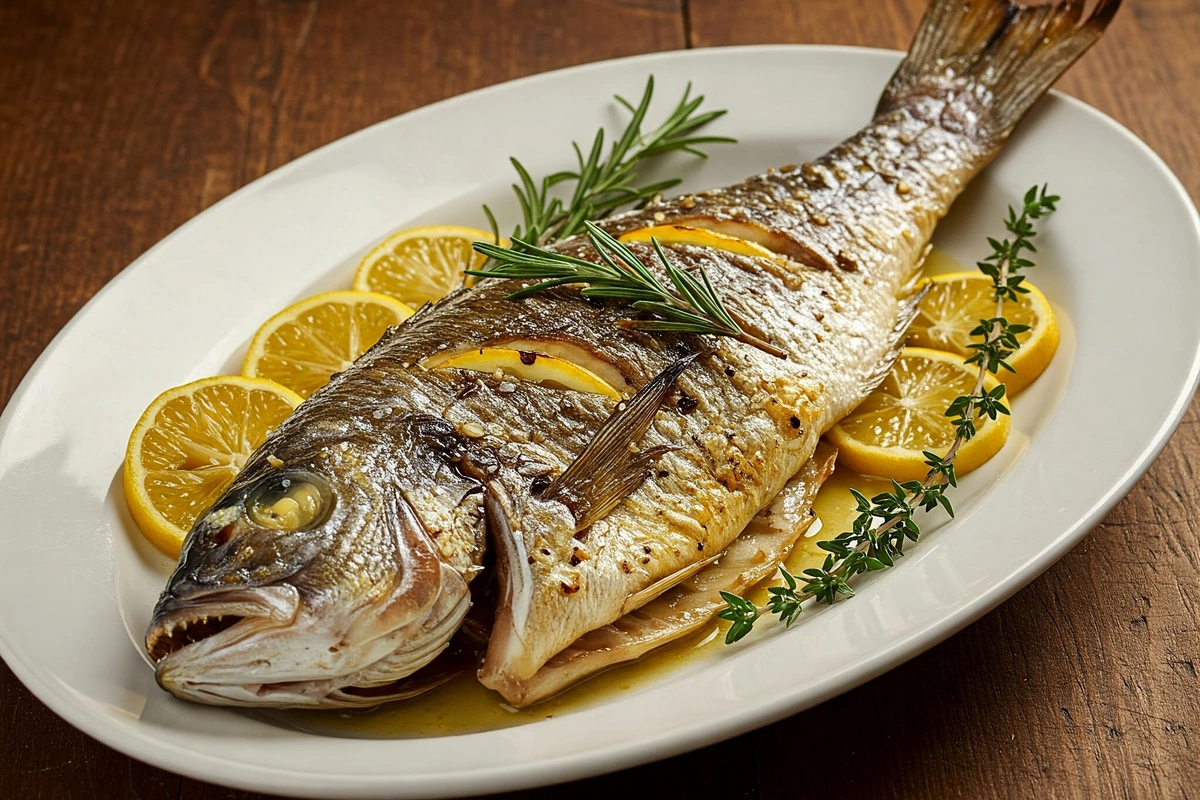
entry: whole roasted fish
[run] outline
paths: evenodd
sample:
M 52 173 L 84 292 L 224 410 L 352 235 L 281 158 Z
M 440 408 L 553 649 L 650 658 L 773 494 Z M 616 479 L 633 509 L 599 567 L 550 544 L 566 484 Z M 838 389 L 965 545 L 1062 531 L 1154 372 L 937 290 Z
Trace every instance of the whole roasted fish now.
M 813 163 L 767 171 L 734 186 L 688 195 L 604 222 L 613 236 L 654 225 L 683 224 L 756 241 L 774 254 L 762 258 L 692 245 L 669 246 L 666 254 L 681 268 L 706 271 L 729 308 L 788 354 L 785 361 L 733 340 L 629 330 L 616 325 L 631 309 L 585 299 L 572 287 L 509 300 L 518 283 L 490 280 L 422 309 L 301 406 L 253 456 L 229 490 L 193 528 L 145 638 L 161 686 L 181 697 L 216 704 L 325 707 L 369 705 L 423 691 L 448 675 L 442 655 L 471 606 L 470 582 L 489 568 L 495 583 L 495 617 L 478 677 L 516 704 L 530 702 L 621 657 L 632 657 L 696 619 L 654 599 L 667 591 L 702 593 L 729 564 L 711 564 L 812 457 L 821 434 L 858 404 L 889 371 L 916 305 L 911 286 L 935 225 L 965 185 L 997 152 L 1027 109 L 1101 34 L 1120 2 L 1105 0 L 1081 23 L 1082 1 L 1021 9 L 1003 0 L 932 0 L 908 55 L 889 84 L 869 126 Z M 625 401 L 441 366 L 450 356 L 486 345 L 574 360 L 616 386 Z M 643 616 L 661 607 L 666 632 L 629 622 L 640 605 Z M 585 240 L 572 239 L 555 247 L 587 260 L 598 257 Z M 594 656 L 615 638 L 631 644 L 615 657 Z M 655 261 L 646 244 L 629 245 L 647 264 Z M 701 598 L 690 607 L 710 616 L 717 606 Z M 770 547 L 774 564 L 784 548 Z

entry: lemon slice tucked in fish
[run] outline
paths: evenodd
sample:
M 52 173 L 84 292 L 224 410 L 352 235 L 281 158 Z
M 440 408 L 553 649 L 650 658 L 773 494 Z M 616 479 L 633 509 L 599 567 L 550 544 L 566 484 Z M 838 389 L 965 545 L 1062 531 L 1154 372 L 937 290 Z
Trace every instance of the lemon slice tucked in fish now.
M 303 400 L 295 392 L 267 379 L 226 376 L 204 379 L 162 392 L 142 414 L 128 441 L 123 477 L 124 490 L 128 508 L 139 529 L 160 551 L 173 557 L 178 556 L 183 539 L 200 514 L 225 492 L 249 456 Z
M 904 350 L 888 376 L 859 406 L 826 434 L 828 440 L 839 449 L 839 464 L 861 473 L 902 480 L 923 480 L 928 470 L 923 451 L 928 450 L 943 456 L 955 439 L 955 427 L 945 411 L 957 397 L 971 394 L 979 368 L 964 364 L 960 356 L 935 350 L 911 347 Z M 995 420 L 984 417 L 976 421 L 977 434 L 960 448 L 955 464 L 957 474 L 961 476 L 979 467 L 1001 450 L 1012 426 L 1010 415 L 1001 415 Z M 990 374 L 985 377 L 984 388 L 991 391 L 999 384 Z
M 506 348 L 484 347 L 458 354 L 436 364 L 436 368 L 457 368 L 541 383 L 547 386 L 604 395 L 619 401 L 622 397 L 611 385 L 589 370 L 567 360 L 539 353 Z
M 909 330 L 909 344 L 952 352 L 964 356 L 972 353 L 968 346 L 979 341 L 970 334 L 982 319 L 989 319 L 995 315 L 995 303 L 992 292 L 992 279 L 978 272 L 958 272 L 936 276 L 929 280 L 929 289 Z M 1029 290 L 1016 301 L 1005 301 L 1004 316 L 1010 323 L 1029 325 L 1030 331 L 1016 335 L 1022 347 L 1006 360 L 1016 372 L 1001 371 L 997 377 L 1006 384 L 1008 395 L 1014 395 L 1032 383 L 1049 365 L 1057 349 L 1060 336 L 1055 315 L 1046 296 L 1029 282 L 1020 285 Z
M 412 309 L 391 297 L 371 292 L 337 291 L 319 294 L 289 306 L 262 325 L 253 337 L 243 364 L 243 375 L 270 378 L 306 397 L 326 384 L 333 373 L 343 371 L 383 336 L 387 329 L 412 315 Z
M 712 248 L 736 254 L 772 258 L 777 257 L 775 253 L 759 244 L 740 238 L 706 229 L 681 225 L 660 225 L 627 232 L 618 238 L 623 242 L 649 242 L 652 238 L 656 239 L 662 244 L 688 244 Z

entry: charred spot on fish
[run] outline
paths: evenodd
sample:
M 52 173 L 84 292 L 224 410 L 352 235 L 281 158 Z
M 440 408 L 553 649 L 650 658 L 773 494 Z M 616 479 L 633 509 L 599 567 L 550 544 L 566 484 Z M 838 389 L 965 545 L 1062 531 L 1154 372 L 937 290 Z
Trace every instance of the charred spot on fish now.
M 543 547 L 544 548 L 540 548 L 540 551 L 543 556 L 549 556 L 553 553 L 547 548 Z
M 680 396 L 676 402 L 676 407 L 679 413 L 683 415 L 689 415 L 695 411 L 699 404 L 698 399 L 681 392 Z
M 547 476 L 543 475 L 534 478 L 530 486 L 530 492 L 534 495 L 540 495 L 551 485 L 551 479 Z
M 524 351 L 518 350 L 519 357 L 522 364 L 528 366 L 532 365 L 536 362 L 538 355 L 536 352 Z
M 329 517 L 335 503 L 334 496 L 327 483 L 320 477 L 305 470 L 291 470 L 284 472 L 271 474 L 245 495 L 243 505 L 247 518 L 256 525 L 267 529 L 291 532 L 305 531 L 319 526 Z
M 793 429 L 799 430 L 801 426 L 801 420 L 797 416 L 793 415 L 789 418 L 789 423 Z
M 581 587 L 577 584 L 569 584 L 566 582 L 560 582 L 560 586 L 564 594 L 569 595 L 573 594 L 579 591 Z
M 656 474 L 659 479 L 664 479 L 670 476 L 670 471 L 663 469 L 659 469 Z
M 587 542 L 591 530 L 591 526 L 587 526 L 573 534 L 573 538 L 581 543 Z
M 697 551 L 698 551 L 702 552 L 705 548 L 705 546 L 703 542 L 697 542 Z
M 736 371 L 735 367 L 729 366 L 724 367 L 724 373 L 727 377 L 731 377 L 735 375 Z
M 651 559 L 648 557 L 643 557 L 640 562 L 644 565 L 649 564 L 649 563 Z
M 203 640 L 222 632 L 243 620 L 244 616 L 228 615 L 213 617 L 201 617 L 197 619 L 182 619 L 173 623 L 147 644 L 147 651 L 152 660 L 156 663 L 171 654 L 187 646 Z
M 620 566 L 624 573 L 629 574 L 632 572 L 632 567 L 628 561 L 622 561 Z
M 650 546 L 643 546 L 643 551 L 645 554 L 649 554 L 653 551 L 652 550 Z
M 835 261 L 839 267 L 848 272 L 856 272 L 858 269 L 858 263 L 839 252 L 835 257 Z

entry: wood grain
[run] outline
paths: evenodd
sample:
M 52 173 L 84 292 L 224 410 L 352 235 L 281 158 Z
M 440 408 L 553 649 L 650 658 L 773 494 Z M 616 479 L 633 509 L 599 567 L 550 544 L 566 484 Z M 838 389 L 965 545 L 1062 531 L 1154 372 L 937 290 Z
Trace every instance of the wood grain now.
M 0 5 L 0 176 L 0 330 L 6 357 L 0 365 L 0 402 L 6 402 L 35 358 L 73 313 L 118 271 L 178 225 L 248 181 L 310 150 L 381 119 L 464 91 L 540 71 L 623 55 L 682 47 L 769 42 L 821 42 L 904 48 L 924 6 L 921 0 L 852 3 L 834 0 L 464 1 L 439 3 L 341 2 L 40 2 L 21 0 Z M 1200 454 L 1200 419 L 1195 406 L 1149 474 L 1084 543 L 1016 597 L 962 633 L 880 679 L 803 714 L 719 746 L 603 778 L 511 796 L 604 798 L 630 787 L 702 798 L 869 797 L 1186 797 L 1199 795 L 1200 631 L 1200 494 L 1193 465 Z M 1200 193 L 1200 6 L 1192 0 L 1129 0 L 1104 40 L 1059 85 L 1115 117 L 1156 148 L 1196 198 Z M 260 798 L 152 769 L 96 743 L 54 716 L 0 666 L 0 797 Z

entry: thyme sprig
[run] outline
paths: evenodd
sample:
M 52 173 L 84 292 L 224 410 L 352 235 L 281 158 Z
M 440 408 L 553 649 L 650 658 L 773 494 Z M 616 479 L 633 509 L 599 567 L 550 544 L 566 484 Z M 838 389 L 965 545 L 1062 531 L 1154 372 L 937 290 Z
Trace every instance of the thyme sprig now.
M 653 97 L 654 79 L 650 76 L 637 106 L 618 95 L 614 99 L 632 114 L 624 130 L 613 142 L 606 158 L 604 154 L 606 137 L 604 129 L 597 130 L 586 158 L 578 143 L 572 142 L 577 164 L 576 169 L 557 172 L 535 181 L 525 166 L 515 157 L 510 160 L 519 177 L 519 183 L 512 186 L 521 208 L 523 219 L 509 238 L 541 246 L 581 231 L 585 222 L 605 218 L 624 206 L 640 206 L 681 182 L 678 177 L 638 186 L 639 168 L 648 160 L 671 152 L 683 152 L 702 158 L 706 157 L 700 145 L 737 142 L 731 137 L 695 134 L 701 127 L 725 114 L 725 109 L 699 112 L 704 96 L 691 97 L 691 83 L 668 117 L 654 130 L 643 134 L 643 126 Z M 499 228 L 492 210 L 485 204 L 484 209 L 497 242 L 499 238 Z M 553 190 L 559 185 L 571 181 L 576 183 L 568 199 Z
M 590 221 L 583 221 L 583 229 L 601 260 L 593 262 L 548 250 L 534 243 L 513 237 L 511 249 L 488 243 L 475 243 L 474 248 L 491 260 L 484 267 L 467 273 L 481 278 L 530 279 L 537 281 L 509 295 L 509 299 L 518 299 L 555 287 L 571 284 L 584 284 L 583 297 L 619 299 L 654 318 L 621 320 L 621 326 L 649 331 L 687 333 L 730 337 L 781 358 L 787 357 L 783 350 L 747 331 L 747 325 L 727 309 L 703 268 L 698 268 L 699 277 L 674 265 L 655 238 L 650 240 L 671 284 L 669 289 L 643 261 L 624 244 Z
M 851 579 L 858 574 L 890 568 L 902 554 L 905 543 L 918 541 L 921 531 L 914 516 L 918 510 L 930 511 L 940 506 L 953 518 L 954 512 L 945 489 L 958 486 L 953 463 L 961 447 L 976 434 L 976 421 L 985 416 L 991 419 L 1010 412 L 1004 403 L 1005 387 L 1002 383 L 990 391 L 984 389 L 985 374 L 1014 369 L 1006 361 L 1020 346 L 1017 335 L 1028 330 L 1028 326 L 1010 323 L 1002 316 L 1004 302 L 1028 292 L 1020 271 L 1035 265 L 1024 253 L 1036 253 L 1034 221 L 1055 211 L 1059 196 L 1047 194 L 1047 186 L 1033 187 L 1025 193 L 1019 214 L 1011 205 L 1004 224 L 1012 239 L 987 239 L 993 252 L 976 266 L 993 281 L 994 317 L 980 320 L 972 335 L 980 338 L 966 362 L 979 366 L 972 393 L 956 398 L 945 412 L 955 426 L 956 436 L 945 455 L 924 451 L 929 470 L 923 481 L 892 482 L 892 488 L 869 499 L 851 488 L 858 514 L 850 530 L 817 545 L 828 553 L 821 567 L 805 569 L 798 577 L 780 566 L 782 585 L 769 587 L 765 608 L 733 593 L 721 592 L 727 606 L 718 615 L 731 623 L 725 641 L 730 644 L 746 636 L 763 613 L 778 614 L 789 628 L 800 615 L 804 601 L 810 598 L 831 605 L 841 596 L 852 597 Z

